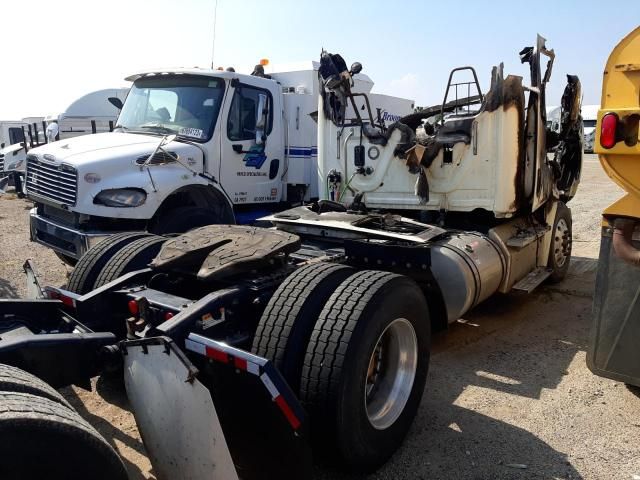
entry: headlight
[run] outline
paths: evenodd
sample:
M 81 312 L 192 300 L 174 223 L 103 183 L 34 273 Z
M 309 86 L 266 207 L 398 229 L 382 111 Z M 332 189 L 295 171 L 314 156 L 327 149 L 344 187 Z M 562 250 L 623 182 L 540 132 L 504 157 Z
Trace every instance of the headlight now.
M 136 207 L 142 205 L 146 199 L 146 192 L 140 189 L 112 189 L 101 191 L 94 199 L 93 204 L 100 204 L 111 207 Z
M 5 168 L 6 171 L 15 170 L 17 170 L 21 168 L 24 162 L 24 159 L 20 159 L 11 163 L 8 163 Z

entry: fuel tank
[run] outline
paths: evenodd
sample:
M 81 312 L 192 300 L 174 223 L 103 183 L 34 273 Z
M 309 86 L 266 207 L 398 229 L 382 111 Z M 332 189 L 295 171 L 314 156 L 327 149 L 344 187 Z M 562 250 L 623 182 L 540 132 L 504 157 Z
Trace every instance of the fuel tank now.
M 448 322 L 452 322 L 462 317 L 467 311 L 493 294 L 497 291 L 506 273 L 506 261 L 503 253 L 493 241 L 483 234 L 472 232 L 461 232 L 452 234 L 433 243 L 431 247 L 431 270 L 441 289 L 447 311 Z

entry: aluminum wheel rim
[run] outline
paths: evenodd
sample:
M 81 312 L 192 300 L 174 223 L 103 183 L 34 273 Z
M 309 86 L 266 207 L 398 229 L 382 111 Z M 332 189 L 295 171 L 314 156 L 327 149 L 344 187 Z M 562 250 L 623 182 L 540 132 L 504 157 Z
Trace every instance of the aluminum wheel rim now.
M 380 336 L 371 355 L 365 381 L 365 406 L 369 421 L 375 429 L 384 430 L 393 424 L 402 413 L 410 396 L 415 378 L 417 366 L 418 352 L 417 336 L 413 327 L 409 321 L 400 317 L 389 324 Z
M 556 226 L 553 243 L 555 263 L 557 267 L 562 268 L 569 257 L 571 243 L 569 227 L 565 219 L 560 219 Z

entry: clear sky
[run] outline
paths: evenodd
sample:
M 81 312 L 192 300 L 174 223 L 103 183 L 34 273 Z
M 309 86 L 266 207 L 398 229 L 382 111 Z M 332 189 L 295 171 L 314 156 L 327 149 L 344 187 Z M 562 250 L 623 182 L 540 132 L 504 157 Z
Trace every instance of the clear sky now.
M 343 55 L 348 64 L 359 60 L 375 83 L 374 91 L 416 99 L 418 106 L 441 103 L 449 70 L 462 64 L 476 67 L 483 90 L 488 88 L 491 65 L 505 62 L 505 72 L 527 76 L 527 70 L 519 62 L 518 51 L 535 43 L 536 33 L 542 34 L 557 54 L 547 104 L 558 104 L 567 73 L 579 75 L 583 83 L 584 104 L 600 103 L 601 73 L 608 54 L 616 42 L 640 23 L 640 0 L 522 1 L 446 1 L 354 0 L 218 0 L 214 65 L 233 66 L 239 71 L 249 71 L 260 58 L 269 58 L 272 64 L 317 59 L 321 48 Z M 147 68 L 185 66 L 209 66 L 211 62 L 215 0 L 31 0 L 20 2 L 2 2 L 2 64 L 0 79 L 0 120 L 62 112 L 73 99 L 95 89 L 128 86 L 123 77 Z

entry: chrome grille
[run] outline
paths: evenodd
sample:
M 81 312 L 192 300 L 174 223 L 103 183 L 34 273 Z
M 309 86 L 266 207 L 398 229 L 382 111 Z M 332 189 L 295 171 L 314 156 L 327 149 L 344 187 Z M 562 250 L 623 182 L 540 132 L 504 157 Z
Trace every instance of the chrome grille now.
M 0 154 L 0 173 L 4 172 L 4 154 Z
M 77 188 L 77 172 L 74 167 L 67 165 L 57 165 L 41 161 L 34 155 L 27 155 L 26 178 L 26 188 L 28 195 L 31 195 L 48 199 L 61 204 L 73 206 L 76 202 Z

